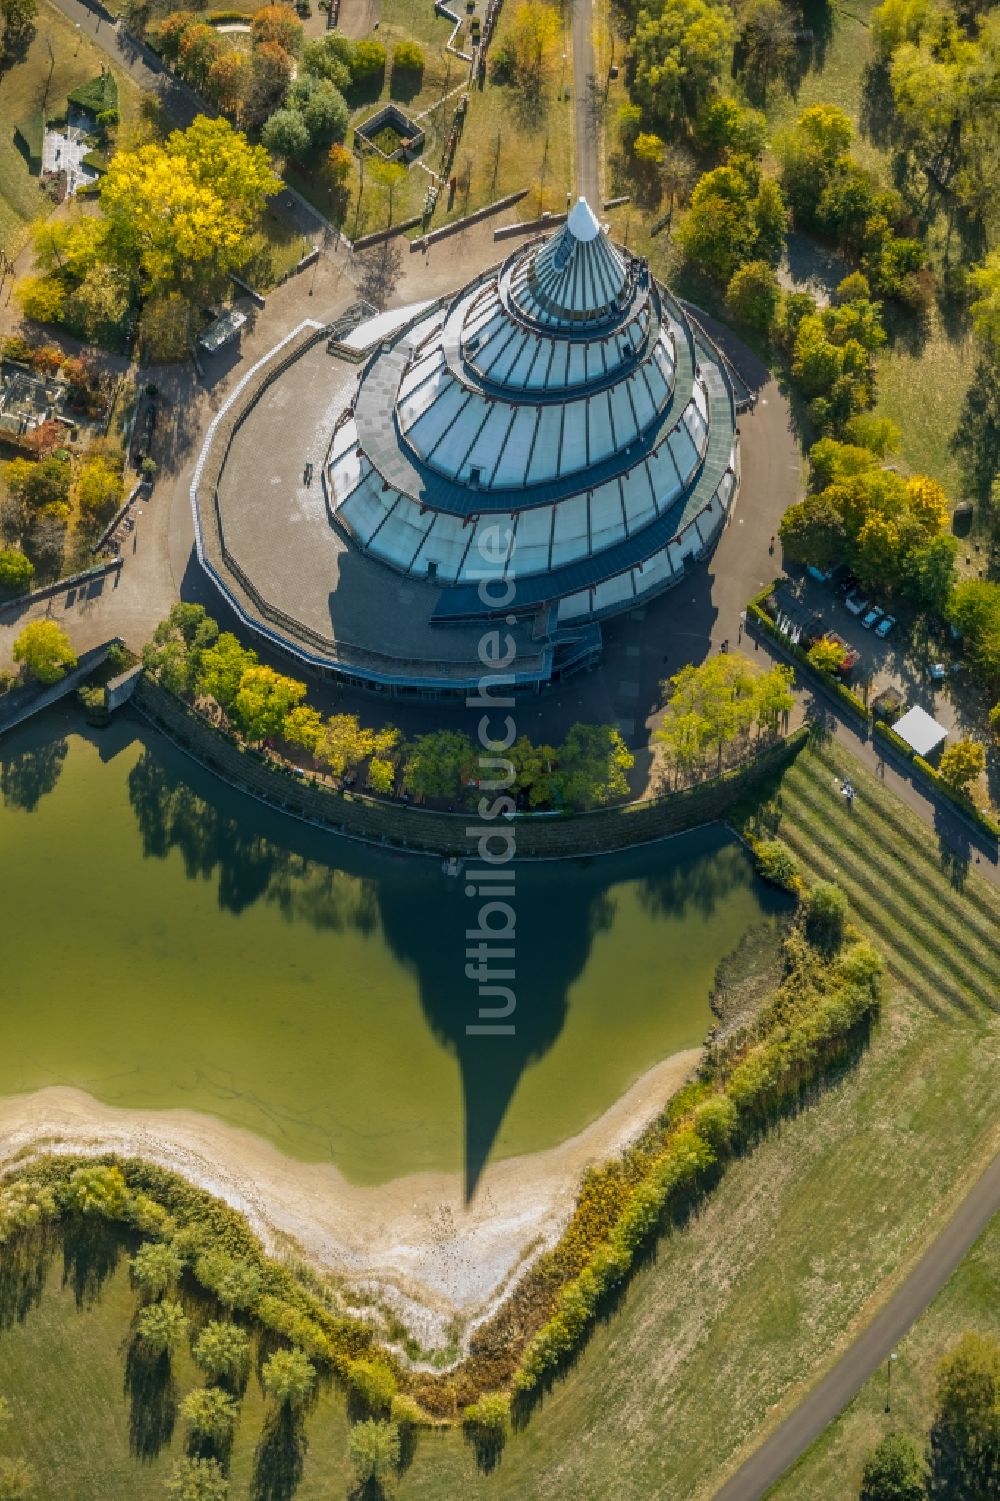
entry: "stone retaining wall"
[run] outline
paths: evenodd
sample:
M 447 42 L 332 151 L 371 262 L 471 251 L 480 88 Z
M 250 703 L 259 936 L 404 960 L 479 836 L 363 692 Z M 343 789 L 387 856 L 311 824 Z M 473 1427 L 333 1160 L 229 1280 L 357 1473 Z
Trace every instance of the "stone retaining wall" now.
M 449 814 L 351 793 L 343 793 L 282 768 L 241 747 L 176 697 L 145 676 L 132 699 L 143 715 L 206 767 L 230 783 L 296 817 L 373 844 L 439 856 L 471 853 L 466 828 L 475 826 L 475 836 L 490 826 L 477 824 L 474 813 Z M 690 788 L 654 799 L 576 814 L 523 816 L 514 821 L 518 858 L 556 859 L 617 850 L 647 843 L 722 818 L 735 802 L 794 757 L 804 744 L 808 733 L 803 729 L 769 747 L 746 766 Z

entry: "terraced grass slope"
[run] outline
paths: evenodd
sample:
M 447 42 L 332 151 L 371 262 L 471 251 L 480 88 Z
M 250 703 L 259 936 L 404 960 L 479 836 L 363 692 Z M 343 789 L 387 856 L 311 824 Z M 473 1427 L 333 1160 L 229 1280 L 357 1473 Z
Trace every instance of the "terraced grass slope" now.
M 779 834 L 797 854 L 804 868 L 816 877 L 837 881 L 848 895 L 855 915 L 882 944 L 893 977 L 931 1010 L 945 1016 L 950 1008 L 973 1014 L 979 1006 L 1000 1007 L 1000 947 L 997 895 L 973 873 L 956 872 L 953 880 L 944 870 L 935 836 L 834 742 L 812 744 L 784 776 L 777 801 Z M 837 789 L 846 776 L 858 791 L 851 811 Z

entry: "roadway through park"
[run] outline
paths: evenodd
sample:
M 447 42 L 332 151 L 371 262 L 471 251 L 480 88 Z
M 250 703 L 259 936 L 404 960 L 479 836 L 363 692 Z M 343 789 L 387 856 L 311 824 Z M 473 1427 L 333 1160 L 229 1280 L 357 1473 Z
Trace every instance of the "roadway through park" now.
M 948 1221 L 895 1292 L 839 1360 L 715 1495 L 714 1501 L 760 1501 L 850 1403 L 864 1385 L 889 1358 L 895 1347 L 942 1289 L 1000 1208 L 1000 1159 L 998 1155 L 962 1199 Z

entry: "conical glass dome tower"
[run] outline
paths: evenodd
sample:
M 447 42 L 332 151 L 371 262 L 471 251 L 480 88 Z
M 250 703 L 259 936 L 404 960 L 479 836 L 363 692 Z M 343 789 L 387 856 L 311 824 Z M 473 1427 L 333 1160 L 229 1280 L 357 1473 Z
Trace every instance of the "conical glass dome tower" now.
M 710 549 L 728 518 L 737 490 L 737 444 L 732 391 L 718 355 L 650 274 L 647 263 L 614 245 L 582 197 L 556 233 L 523 249 L 385 342 L 362 371 L 355 399 L 338 422 L 327 465 L 330 520 L 353 545 L 400 574 L 435 585 L 434 623 L 467 622 L 499 613 L 545 613 L 544 629 L 597 620 L 669 586 Z M 513 586 L 502 608 L 484 600 L 478 583 L 490 572 L 480 540 L 499 526 L 508 540 L 506 574 Z

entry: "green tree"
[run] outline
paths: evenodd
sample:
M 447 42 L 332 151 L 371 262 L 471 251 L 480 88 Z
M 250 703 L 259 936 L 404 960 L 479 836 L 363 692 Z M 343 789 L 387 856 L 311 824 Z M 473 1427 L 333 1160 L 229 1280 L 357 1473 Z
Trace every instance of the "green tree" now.
M 255 665 L 247 668 L 243 673 L 232 706 L 233 719 L 249 741 L 257 743 L 282 732 L 288 715 L 305 697 L 305 684 L 280 674 L 265 666 Z
M 237 1416 L 237 1407 L 233 1397 L 219 1387 L 209 1386 L 192 1390 L 181 1403 L 181 1413 L 192 1435 L 199 1439 L 206 1439 L 220 1448 L 225 1448 L 232 1436 Z
M 635 95 L 652 119 L 673 127 L 685 117 L 695 117 L 729 62 L 734 35 L 734 24 L 724 9 L 705 0 L 665 0 L 653 10 L 640 10 L 633 43 L 635 62 Z
M 797 890 L 799 885 L 799 870 L 797 861 L 793 853 L 785 843 L 778 838 L 758 840 L 753 846 L 753 850 L 757 871 L 763 878 L 784 889 L 791 891 Z
M 219 1462 L 213 1458 L 189 1458 L 182 1459 L 176 1463 L 166 1484 L 166 1492 L 177 1501 L 227 1501 L 230 1489 L 229 1483 Z
M 937 1380 L 937 1406 L 930 1436 L 930 1494 L 945 1501 L 990 1501 L 996 1495 L 1000 1471 L 1000 1342 L 988 1336 L 968 1331 L 939 1365 Z
M 586 808 L 624 799 L 629 794 L 628 773 L 636 762 L 616 726 L 578 723 L 572 726 L 559 750 L 559 785 L 564 801 L 573 807 Z
M 348 40 L 335 31 L 329 31 L 322 38 L 306 41 L 303 48 L 300 69 L 302 74 L 326 78 L 342 93 L 351 84 L 351 48 Z
M 780 303 L 781 291 L 775 271 L 766 260 L 754 260 L 740 267 L 730 279 L 726 288 L 726 307 L 734 319 L 765 335 L 770 332 Z
M 964 791 L 984 772 L 986 764 L 986 755 L 984 745 L 970 738 L 962 738 L 947 746 L 941 754 L 939 765 L 939 772 L 942 779 L 957 790 Z
M 59 681 L 78 664 L 66 632 L 53 620 L 38 620 L 27 623 L 14 642 L 13 651 L 14 661 L 23 665 L 29 675 L 47 686 Z
M 419 736 L 409 749 L 403 768 L 404 783 L 409 791 L 419 797 L 449 798 L 458 795 L 463 781 L 472 775 L 476 761 L 475 749 L 469 737 L 457 731 L 442 730 Z
M 940 534 L 913 547 L 906 557 L 903 584 L 905 593 L 921 609 L 942 615 L 946 610 L 955 585 L 955 567 L 958 550 L 958 539 L 949 534 Z
M 166 1300 L 153 1303 L 141 1309 L 136 1318 L 136 1332 L 141 1343 L 151 1352 L 169 1354 L 178 1348 L 187 1330 L 188 1319 L 181 1305 L 177 1301 Z
M 982 266 L 971 271 L 969 281 L 976 294 L 970 309 L 974 325 L 978 334 L 996 353 L 1000 354 L 1000 249 L 988 255 Z
M 301 160 L 308 152 L 313 144 L 310 132 L 302 113 L 297 108 L 285 107 L 277 110 L 268 118 L 261 132 L 262 143 L 270 151 L 279 156 L 293 160 Z
M 351 52 L 350 63 L 352 78 L 357 81 L 384 73 L 386 62 L 386 49 L 381 43 L 371 38 L 363 38 L 355 43 Z
M 199 1282 L 216 1296 L 226 1309 L 248 1309 L 255 1305 L 263 1289 L 263 1277 L 260 1268 L 249 1260 L 242 1257 L 231 1255 L 220 1249 L 216 1248 L 199 1255 L 195 1263 L 195 1274 Z
M 843 515 L 827 490 L 817 495 L 810 495 L 787 510 L 781 520 L 779 532 L 785 557 L 791 561 L 824 568 L 841 560 L 844 556 L 846 533 Z
M 398 74 L 409 75 L 418 75 L 423 73 L 425 65 L 424 52 L 418 43 L 412 40 L 404 39 L 395 44 L 392 56 L 392 72 L 394 76 Z
M 881 1440 L 865 1461 L 858 1501 L 924 1501 L 926 1476 L 922 1458 L 914 1442 L 906 1435 L 891 1433 Z
M 230 1389 L 241 1390 L 249 1375 L 251 1350 L 249 1336 L 236 1324 L 213 1321 L 205 1326 L 196 1339 L 193 1349 L 194 1360 L 210 1381 L 224 1382 Z
M 373 1482 L 384 1490 L 392 1488 L 400 1458 L 400 1443 L 398 1427 L 393 1423 L 368 1420 L 352 1426 L 349 1437 L 349 1454 L 359 1483 L 362 1487 Z
M 178 1282 L 183 1270 L 183 1261 L 169 1242 L 151 1242 L 141 1245 L 130 1261 L 130 1273 L 132 1282 L 148 1300 L 159 1299 Z
M 814 226 L 820 198 L 838 160 L 848 151 L 852 136 L 851 119 L 834 105 L 820 104 L 802 111 L 793 129 L 779 133 L 774 142 L 774 150 L 781 164 L 781 182 L 785 199 L 797 222 L 807 227 Z
M 35 575 L 35 567 L 29 558 L 20 550 L 12 548 L 0 548 L 0 593 L 11 596 L 27 591 Z
M 832 882 L 821 881 L 814 884 L 807 893 L 803 905 L 807 935 L 815 945 L 828 951 L 836 950 L 843 940 L 848 910 L 847 898 L 841 888 Z
M 5 474 L 9 493 L 34 511 L 64 507 L 69 495 L 72 473 L 71 464 L 67 458 L 54 454 L 35 462 L 24 459 L 16 459 L 7 464 Z
M 991 580 L 964 580 L 955 586 L 948 605 L 948 618 L 960 631 L 965 639 L 967 650 L 980 673 L 990 681 L 1000 680 L 1000 585 Z
M 222 632 L 214 644 L 201 653 L 197 668 L 196 689 L 200 696 L 211 697 L 227 712 L 233 708 L 245 671 L 257 665 L 256 653 L 243 647 L 232 633 Z
M 331 81 L 321 78 L 305 76 L 293 84 L 288 103 L 302 114 L 313 147 L 327 147 L 335 141 L 342 140 L 347 129 L 350 114 L 349 107 L 342 93 Z
M 678 240 L 688 259 L 704 274 L 723 285 L 727 285 L 739 267 L 756 259 L 778 259 L 784 238 L 784 210 L 778 185 L 771 179 L 762 178 L 758 165 L 749 158 L 733 158 L 730 162 L 703 175 L 693 191 L 690 207 L 678 231 Z
M 0 21 L 2 21 L 2 37 L 0 37 L 0 49 L 7 57 L 24 50 L 34 33 L 37 14 L 37 0 L 0 0 Z
M 267 1395 L 283 1406 L 294 1409 L 302 1406 L 311 1395 L 315 1381 L 315 1371 L 313 1365 L 300 1349 L 278 1350 L 265 1362 L 261 1374 L 262 1385 Z
M 468 1427 L 479 1430 L 496 1439 L 504 1440 L 509 1436 L 511 1423 L 510 1398 L 508 1393 L 501 1391 L 485 1393 L 475 1402 L 465 1407 L 463 1414 L 463 1423 Z
M 742 14 L 742 24 L 737 49 L 745 73 L 758 90 L 762 101 L 766 102 L 768 85 L 775 79 L 780 79 L 789 72 L 797 57 L 795 29 L 789 10 L 778 0 L 750 0 Z

